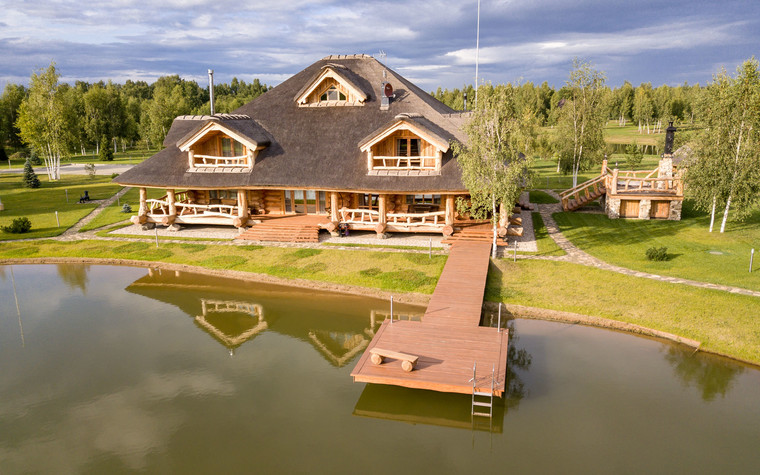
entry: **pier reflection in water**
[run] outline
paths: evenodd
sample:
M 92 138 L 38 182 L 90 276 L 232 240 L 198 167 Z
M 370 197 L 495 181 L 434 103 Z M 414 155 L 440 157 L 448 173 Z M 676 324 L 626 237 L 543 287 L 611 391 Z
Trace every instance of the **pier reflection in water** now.
M 336 367 L 344 367 L 366 348 L 383 320 L 390 315 L 389 309 L 380 309 L 386 302 L 341 294 L 320 293 L 305 289 L 220 278 L 207 278 L 198 274 L 150 269 L 147 275 L 137 280 L 127 287 L 126 291 L 177 306 L 193 318 L 197 326 L 227 348 L 231 356 L 241 346 L 266 331 L 275 331 L 306 341 L 313 345 L 326 360 Z M 394 319 L 420 321 L 425 308 L 395 303 Z M 304 302 L 306 295 L 320 303 L 315 305 Z M 294 305 L 302 307 L 303 313 L 288 310 Z M 355 313 L 364 311 L 366 319 L 355 318 Z

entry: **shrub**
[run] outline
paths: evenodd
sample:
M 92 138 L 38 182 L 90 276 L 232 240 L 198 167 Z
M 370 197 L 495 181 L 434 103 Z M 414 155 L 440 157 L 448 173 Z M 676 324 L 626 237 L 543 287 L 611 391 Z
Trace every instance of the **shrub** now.
M 112 149 L 110 145 L 110 140 L 104 137 L 101 141 L 100 145 L 99 156 L 100 161 L 114 161 L 114 154 Z
M 32 150 L 29 157 L 29 161 L 35 166 L 41 166 L 42 164 L 42 160 L 39 155 L 35 150 Z
M 130 205 L 128 203 L 124 203 L 121 210 L 122 213 L 132 213 L 132 209 Z
M 95 165 L 91 163 L 88 163 L 84 165 L 84 169 L 91 179 L 94 179 L 95 175 Z
M 11 233 L 16 234 L 25 233 L 31 230 L 32 225 L 30 221 L 27 217 L 19 217 L 12 221 L 11 225 L 2 227 L 3 231 L 7 233 Z
M 112 173 L 111 175 L 111 179 L 114 179 L 120 175 L 117 173 Z
M 5 150 L 1 143 L 0 145 L 0 161 L 8 161 L 9 159 Z
M 643 153 L 635 140 L 631 144 L 626 145 L 626 165 L 630 168 L 635 168 L 640 164 L 643 159 Z
M 14 161 L 18 161 L 25 160 L 28 158 L 28 154 L 23 151 L 19 151 L 14 153 L 10 156 L 10 160 Z
M 650 247 L 646 252 L 646 256 L 648 260 L 655 261 L 663 261 L 668 260 L 667 247 Z
M 40 188 L 40 183 L 39 179 L 33 169 L 31 163 L 28 159 L 24 164 L 23 181 L 23 185 L 28 188 Z

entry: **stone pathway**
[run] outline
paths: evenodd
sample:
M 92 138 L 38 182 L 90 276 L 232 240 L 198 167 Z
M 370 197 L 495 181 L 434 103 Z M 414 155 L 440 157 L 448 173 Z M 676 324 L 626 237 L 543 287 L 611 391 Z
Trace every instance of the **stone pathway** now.
M 760 297 L 760 292 L 736 287 L 702 282 L 677 277 L 665 276 L 638 271 L 610 264 L 588 254 L 575 246 L 561 233 L 552 214 L 563 211 L 560 204 L 539 204 L 538 208 L 548 233 L 559 247 L 566 252 L 566 256 L 522 256 L 526 258 L 552 260 L 570 262 L 627 275 L 661 281 L 723 291 L 747 296 Z
M 124 187 L 114 195 L 106 200 L 102 200 L 98 206 L 90 213 L 79 221 L 73 226 L 59 236 L 59 239 L 66 240 L 70 240 L 72 236 L 78 234 L 80 229 L 89 223 L 107 207 L 114 203 L 130 190 L 130 187 Z

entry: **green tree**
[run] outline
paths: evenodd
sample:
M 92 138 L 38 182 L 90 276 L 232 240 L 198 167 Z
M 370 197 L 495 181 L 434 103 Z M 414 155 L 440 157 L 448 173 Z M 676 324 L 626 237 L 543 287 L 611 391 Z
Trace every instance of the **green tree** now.
M 48 175 L 51 180 L 60 179 L 60 161 L 68 152 L 72 136 L 72 126 L 67 113 L 66 98 L 58 82 L 59 75 L 55 67 L 55 63 L 51 63 L 47 69 L 31 74 L 29 93 L 20 106 L 17 123 L 22 139 L 26 144 L 42 153 L 44 157 Z
M 650 122 L 654 115 L 654 106 L 651 97 L 651 85 L 642 83 L 636 90 L 634 95 L 633 112 L 633 119 L 638 123 L 639 133 L 643 132 L 645 126 L 648 135 L 650 131 Z
M 18 117 L 18 110 L 27 92 L 25 86 L 8 83 L 5 88 L 1 97 L 0 95 L 0 144 L 6 144 L 12 147 L 21 147 L 23 143 L 20 136 L 20 132 L 16 124 Z
M 555 139 L 561 167 L 565 172 L 571 172 L 573 177 L 573 187 L 577 186 L 577 177 L 579 172 L 588 168 L 601 160 L 605 146 L 603 131 L 606 120 L 603 104 L 605 77 L 604 73 L 593 68 L 591 63 L 575 58 L 566 87 L 569 96 L 562 105 L 558 104 L 559 114 Z
M 113 161 L 114 157 L 114 152 L 110 147 L 108 143 L 108 137 L 103 136 L 100 141 L 104 145 L 100 149 L 98 154 L 100 161 Z
M 690 162 L 685 177 L 690 196 L 694 198 L 698 207 L 710 210 L 712 217 L 710 227 L 712 232 L 716 206 L 725 206 L 720 232 L 724 232 L 730 209 L 733 204 L 735 217 L 740 220 L 747 216 L 760 200 L 760 138 L 757 133 L 760 126 L 760 74 L 758 70 L 758 62 L 754 57 L 738 67 L 736 77 L 732 78 L 724 70 L 718 73 L 704 93 L 701 113 L 706 126 L 696 141 L 696 154 Z
M 196 94 L 185 95 L 187 91 L 192 91 L 192 87 L 186 87 L 184 81 L 175 75 L 159 78 L 153 86 L 153 94 L 151 99 L 145 103 L 141 112 L 140 127 L 140 135 L 145 140 L 160 147 L 173 120 L 180 115 L 189 114 L 203 103 L 195 103 Z
M 626 151 L 626 164 L 629 169 L 634 169 L 640 164 L 643 159 L 643 153 L 640 148 L 637 142 L 635 140 L 629 144 L 625 147 Z
M 31 162 L 27 160 L 24 166 L 23 179 L 23 183 L 24 187 L 29 188 L 40 188 L 40 181 L 33 169 Z
M 495 257 L 499 213 L 497 206 L 501 203 L 505 204 L 506 214 L 510 212 L 528 178 L 529 154 L 522 153 L 526 143 L 533 143 L 535 130 L 525 124 L 525 117 L 518 108 L 515 88 L 511 85 L 493 87 L 489 84 L 479 88 L 478 102 L 471 118 L 463 128 L 469 139 L 466 145 L 455 141 L 452 145 L 453 151 L 462 171 L 462 179 L 470 194 L 470 201 L 459 200 L 457 205 L 461 212 L 469 212 L 473 217 L 484 218 L 489 214 L 493 227 L 493 243 L 492 252 Z

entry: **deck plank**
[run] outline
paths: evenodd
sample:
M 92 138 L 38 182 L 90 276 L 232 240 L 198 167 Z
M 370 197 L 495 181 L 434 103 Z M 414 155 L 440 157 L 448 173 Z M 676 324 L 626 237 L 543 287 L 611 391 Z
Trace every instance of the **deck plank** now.
M 496 375 L 494 394 L 502 395 L 505 388 L 508 331 L 479 326 L 491 247 L 490 243 L 461 240 L 453 245 L 448 259 L 426 311 L 421 321 L 384 321 L 351 373 L 355 381 L 467 394 L 472 393 L 472 364 L 478 364 L 479 391 L 490 391 L 490 377 L 492 367 Z M 376 346 L 385 349 L 414 355 L 419 357 L 415 370 L 407 373 L 402 370 L 400 361 L 388 361 L 380 365 L 374 365 L 369 359 L 370 350 Z

